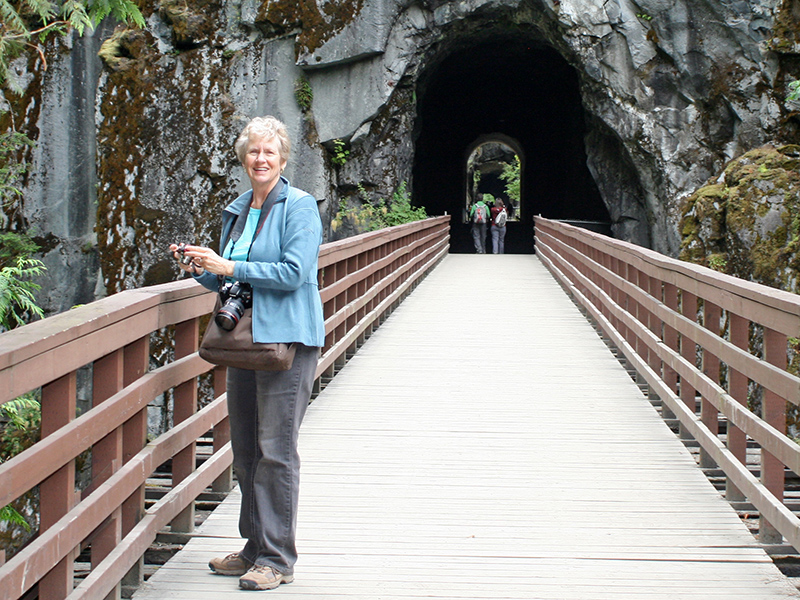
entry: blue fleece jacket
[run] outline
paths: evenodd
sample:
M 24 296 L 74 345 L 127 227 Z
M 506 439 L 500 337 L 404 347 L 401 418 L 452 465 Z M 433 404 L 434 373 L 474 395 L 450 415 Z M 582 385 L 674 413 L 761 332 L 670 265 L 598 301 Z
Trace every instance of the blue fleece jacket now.
M 235 261 L 233 278 L 251 285 L 253 289 L 253 340 L 258 343 L 297 342 L 313 347 L 323 347 L 325 337 L 324 318 L 317 280 L 319 246 L 322 240 L 322 225 L 316 201 L 311 195 L 290 186 L 288 181 L 282 177 L 285 184 L 252 247 L 249 261 Z M 220 248 L 225 247 L 235 219 L 252 200 L 252 189 L 238 198 L 224 209 L 222 217 L 222 232 Z M 205 287 L 215 291 L 219 289 L 218 276 L 205 272 L 194 278 Z

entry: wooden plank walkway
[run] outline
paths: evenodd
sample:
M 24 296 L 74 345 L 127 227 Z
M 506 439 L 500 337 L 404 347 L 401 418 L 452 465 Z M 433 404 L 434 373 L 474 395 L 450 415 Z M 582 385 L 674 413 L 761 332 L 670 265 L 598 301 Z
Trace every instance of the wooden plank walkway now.
M 778 570 L 582 316 L 535 256 L 450 255 L 401 305 L 312 404 L 301 432 L 302 479 L 298 545 L 300 553 L 295 582 L 268 593 L 299 599 L 358 600 L 437 598 L 451 600 L 497 599 L 634 600 L 798 598 L 797 592 Z M 135 600 L 241 598 L 236 579 L 211 575 L 204 566 L 211 557 L 240 549 L 236 525 L 238 496 L 233 493 L 205 523 L 196 537 L 137 592 Z

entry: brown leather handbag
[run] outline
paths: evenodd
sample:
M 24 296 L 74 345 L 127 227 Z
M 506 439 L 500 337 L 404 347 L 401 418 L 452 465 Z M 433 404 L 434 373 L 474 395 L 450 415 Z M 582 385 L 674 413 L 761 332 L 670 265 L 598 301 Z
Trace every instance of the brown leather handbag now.
M 226 331 L 216 323 L 216 314 L 220 307 L 218 302 L 201 343 L 199 353 L 204 360 L 216 365 L 250 370 L 285 371 L 291 368 L 295 354 L 295 344 L 277 343 L 255 343 L 252 338 L 252 308 L 245 309 L 237 325 L 231 331 Z

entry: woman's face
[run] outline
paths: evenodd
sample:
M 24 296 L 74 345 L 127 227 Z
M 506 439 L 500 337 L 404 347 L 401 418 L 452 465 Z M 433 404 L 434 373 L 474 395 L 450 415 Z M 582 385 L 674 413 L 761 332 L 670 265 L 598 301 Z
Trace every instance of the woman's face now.
M 271 189 L 277 181 L 286 162 L 280 156 L 280 144 L 277 136 L 270 139 L 259 139 L 251 140 L 245 156 L 244 166 L 253 187 L 262 187 Z

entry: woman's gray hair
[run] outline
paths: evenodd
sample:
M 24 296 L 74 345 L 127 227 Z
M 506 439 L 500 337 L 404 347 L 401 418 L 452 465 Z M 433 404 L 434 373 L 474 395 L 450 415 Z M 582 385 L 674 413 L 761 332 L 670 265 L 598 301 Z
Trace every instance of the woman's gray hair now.
M 291 147 L 290 140 L 285 125 L 279 120 L 272 116 L 266 116 L 253 118 L 245 127 L 235 142 L 235 150 L 240 162 L 244 163 L 248 148 L 252 141 L 265 139 L 269 140 L 276 138 L 278 139 L 280 156 L 283 161 L 288 161 Z

